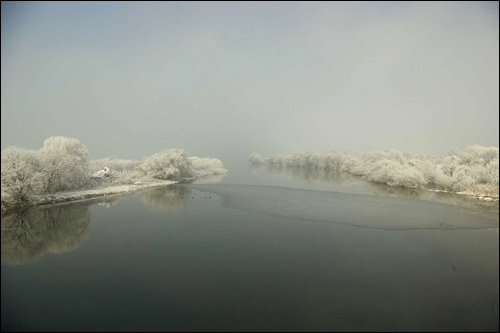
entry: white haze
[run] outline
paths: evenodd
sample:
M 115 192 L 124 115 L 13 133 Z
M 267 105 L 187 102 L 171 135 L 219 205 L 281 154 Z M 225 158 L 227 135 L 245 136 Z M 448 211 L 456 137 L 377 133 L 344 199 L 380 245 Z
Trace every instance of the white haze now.
M 339 2 L 201 3 L 197 2 L 135 3 L 60 3 L 52 2 L 32 3 L 2 2 L 1 140 L 2 148 L 13 145 L 35 150 L 46 137 L 61 136 L 77 138 L 88 146 L 91 160 L 113 155 L 120 159 L 136 160 L 169 147 L 182 147 L 191 155 L 217 157 L 224 161 L 233 158 L 245 159 L 250 152 L 290 154 L 299 151 L 324 151 L 334 149 L 360 155 L 376 149 L 396 149 L 404 152 L 436 155 L 454 148 L 465 149 L 468 145 L 499 146 L 499 14 L 497 2 Z

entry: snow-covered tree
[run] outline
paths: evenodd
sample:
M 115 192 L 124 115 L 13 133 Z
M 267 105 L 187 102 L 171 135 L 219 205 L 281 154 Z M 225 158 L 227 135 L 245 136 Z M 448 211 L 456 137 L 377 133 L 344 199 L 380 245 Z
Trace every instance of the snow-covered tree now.
M 88 150 L 86 146 L 81 143 L 77 139 L 58 136 L 49 138 L 45 140 L 43 148 L 41 150 L 42 159 L 45 166 L 45 188 L 47 192 L 54 192 L 58 191 L 82 188 L 88 181 L 89 165 L 87 158 L 88 154 Z
M 265 159 L 255 153 L 251 155 L 249 159 L 258 163 L 265 161 L 268 167 L 285 166 L 303 170 L 307 169 L 307 175 L 313 174 L 315 170 L 331 170 L 344 171 L 363 178 L 367 181 L 389 185 L 395 187 L 419 188 L 432 183 L 443 189 L 458 191 L 480 192 L 487 188 L 488 195 L 498 195 L 499 165 L 499 149 L 495 147 L 483 147 L 478 145 L 469 146 L 464 150 L 452 149 L 443 158 L 430 158 L 422 155 L 418 156 L 412 156 L 396 150 L 383 151 L 377 150 L 365 154 L 361 160 L 345 154 L 332 151 L 320 154 L 312 153 L 297 153 L 287 156 L 273 155 Z
M 344 153 L 328 152 L 319 155 L 318 162 L 318 167 L 321 169 L 333 169 L 339 171 L 351 172 L 349 171 L 358 164 L 358 160 Z
M 191 175 L 194 177 L 199 177 L 208 175 L 223 174 L 227 173 L 229 171 L 223 168 L 223 164 L 219 159 L 213 158 L 209 158 L 189 157 L 188 159 L 191 165 Z
M 498 159 L 494 161 L 489 163 L 486 167 L 485 177 L 486 183 L 487 184 L 495 186 L 498 188 L 499 184 L 499 163 Z
M 136 168 L 143 162 L 139 160 L 133 160 L 119 159 L 112 156 L 101 159 L 96 160 L 92 160 L 89 162 L 90 166 L 90 172 L 94 173 L 107 167 L 111 170 L 116 171 L 122 173 L 130 173 L 134 172 Z
M 485 166 L 494 161 L 499 159 L 499 148 L 495 147 L 481 147 L 480 157 L 481 157 Z
M 425 179 L 427 183 L 434 183 L 436 182 L 437 172 L 437 165 L 436 165 L 431 161 L 427 159 L 420 157 L 422 158 L 412 158 L 409 160 L 409 164 L 417 169 L 422 175 Z
M 9 200 L 16 202 L 21 202 L 26 200 L 28 195 L 37 193 L 41 191 L 43 187 L 43 166 L 38 152 L 17 147 L 12 146 L 3 150 L 1 154 L 1 177 L 2 191 L 10 197 Z
M 421 173 L 415 168 L 395 160 L 387 159 L 383 159 L 376 162 L 364 166 L 364 178 L 369 181 L 379 183 L 386 184 L 390 186 L 397 186 L 411 188 L 418 188 L 423 186 L 427 183 Z
M 285 156 L 281 155 L 272 155 L 267 159 L 267 163 L 271 165 L 278 166 L 285 166 L 286 164 L 286 160 Z
M 180 180 L 184 178 L 188 178 L 192 176 L 191 171 L 191 161 L 187 159 L 187 153 L 182 149 L 174 148 L 172 149 L 168 149 L 152 155 L 145 160 L 141 165 L 137 167 L 137 170 L 148 176 L 159 179 L 170 180 Z
M 454 155 L 451 155 L 444 158 L 440 165 L 440 168 L 444 174 L 449 176 L 452 177 L 456 169 L 459 167 L 460 163 L 460 158 Z
M 249 162 L 253 164 L 265 164 L 265 159 L 259 154 L 255 152 L 254 152 L 250 154 L 249 158 Z

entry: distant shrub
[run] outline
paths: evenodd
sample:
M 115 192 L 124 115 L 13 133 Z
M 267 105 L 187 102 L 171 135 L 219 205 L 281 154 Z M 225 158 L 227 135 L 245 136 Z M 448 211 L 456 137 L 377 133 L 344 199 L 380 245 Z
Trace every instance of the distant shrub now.
M 223 164 L 219 159 L 213 158 L 209 158 L 189 157 L 188 159 L 190 163 L 191 169 L 191 176 L 196 177 L 206 176 L 207 175 L 224 174 L 228 172 L 228 170 L 224 169 Z
M 249 162 L 253 164 L 265 164 L 265 161 L 263 157 L 259 154 L 254 152 L 255 153 L 251 153 L 249 157 Z
M 296 153 L 286 157 L 286 166 L 297 167 L 305 168 L 308 167 L 312 167 L 311 158 L 314 154 L 311 152 L 307 152 L 305 153 Z
M 152 155 L 145 160 L 142 164 L 137 167 L 137 170 L 150 177 L 166 180 L 180 180 L 184 178 L 188 178 L 192 176 L 191 169 L 191 162 L 187 157 L 186 152 L 182 149 L 175 148 L 173 149 L 168 149 Z
M 372 163 L 365 163 L 361 165 L 357 172 L 361 175 L 368 181 L 385 184 L 392 186 L 397 186 L 409 188 L 418 188 L 426 185 L 427 183 L 422 174 L 415 168 L 411 166 L 406 162 L 400 161 L 398 157 L 396 160 L 385 158 Z
M 113 157 L 106 157 L 106 158 L 95 160 L 91 160 L 89 163 L 90 171 L 92 174 L 107 167 L 111 170 L 116 171 L 122 173 L 129 173 L 134 172 L 137 167 L 143 162 L 139 160 L 134 160 L 120 159 Z
M 266 163 L 271 165 L 278 166 L 286 166 L 286 161 L 287 163 L 285 156 L 281 155 L 272 155 L 267 159 Z
M 494 147 L 483 147 L 478 145 L 468 146 L 464 151 L 455 150 L 446 156 L 439 162 L 436 168 L 436 176 L 435 183 L 442 188 L 454 191 L 471 191 L 478 188 L 486 188 L 490 189 L 496 187 L 498 193 L 499 178 L 498 161 L 498 148 Z
M 369 152 L 360 160 L 346 154 L 334 152 L 328 152 L 320 154 L 310 153 L 298 153 L 287 156 L 273 155 L 265 159 L 255 152 L 250 155 L 249 160 L 261 164 L 265 163 L 269 166 L 276 167 L 287 167 L 344 171 L 363 178 L 367 181 L 384 184 L 395 187 L 419 188 L 431 183 L 435 184 L 440 188 L 452 191 L 472 191 L 472 189 L 488 189 L 488 193 L 498 192 L 499 178 L 499 149 L 495 147 L 483 147 L 478 145 L 469 146 L 464 150 L 453 149 L 445 156 L 441 158 L 430 158 L 422 155 L 413 157 L 396 150 L 382 151 L 378 150 Z
M 333 169 L 339 171 L 350 172 L 354 167 L 358 165 L 359 161 L 357 159 L 350 156 L 344 153 L 329 152 L 319 155 L 318 164 L 319 168 L 324 169 Z
M 437 165 L 430 160 L 428 160 L 424 158 L 414 158 L 409 160 L 410 165 L 415 167 L 415 169 L 419 171 L 424 178 L 427 183 L 434 183 L 436 182 L 437 172 Z

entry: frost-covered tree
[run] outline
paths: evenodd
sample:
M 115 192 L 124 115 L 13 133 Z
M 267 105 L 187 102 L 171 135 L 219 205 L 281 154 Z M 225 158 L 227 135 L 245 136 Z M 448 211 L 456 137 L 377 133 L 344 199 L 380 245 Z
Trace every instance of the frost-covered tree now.
M 292 166 L 296 166 L 304 168 L 305 167 L 310 167 L 311 163 L 311 158 L 314 154 L 311 152 L 305 152 L 307 153 L 303 153 L 293 154 L 290 158 L 290 165 Z
M 489 188 L 488 192 L 492 193 L 494 192 L 498 193 L 498 148 L 494 147 L 483 147 L 478 145 L 468 146 L 464 151 L 455 150 L 439 162 L 436 168 L 435 184 L 444 189 L 455 191 L 470 191 L 474 192 L 478 187 L 485 188 Z
M 495 147 L 484 147 L 482 153 L 481 152 L 481 157 L 483 158 L 485 165 L 487 165 L 496 160 L 498 161 L 499 157 L 499 148 Z
M 331 170 L 344 171 L 363 178 L 368 181 L 387 185 L 395 187 L 420 188 L 430 184 L 435 184 L 440 188 L 452 191 L 467 191 L 471 193 L 487 193 L 494 196 L 498 195 L 499 177 L 499 149 L 495 147 L 483 147 L 478 145 L 469 146 L 464 150 L 453 149 L 445 156 L 441 158 L 430 158 L 422 155 L 413 157 L 408 154 L 404 154 L 396 150 L 383 151 L 377 150 L 365 154 L 361 160 L 343 153 L 329 152 L 320 154 L 312 153 L 298 153 L 287 156 L 273 155 L 265 159 L 257 154 L 252 154 L 249 160 L 259 162 L 264 160 L 269 168 L 285 166 L 307 171 L 309 175 L 320 170 Z
M 387 159 L 383 159 L 376 162 L 364 166 L 365 168 L 364 173 L 364 178 L 369 181 L 379 183 L 386 184 L 390 186 L 397 186 L 411 188 L 418 188 L 423 186 L 427 183 L 421 173 L 416 169 L 408 165 L 395 160 Z
M 81 143 L 77 139 L 58 136 L 46 139 L 41 150 L 42 159 L 45 166 L 45 188 L 47 192 L 53 192 L 65 190 L 78 189 L 86 185 L 88 181 L 89 165 L 87 158 L 88 154 L 88 150 L 86 146 Z
M 112 157 L 107 157 L 102 159 L 94 160 L 90 160 L 90 170 L 92 174 L 107 167 L 111 170 L 116 171 L 122 173 L 130 173 L 134 172 L 136 168 L 143 162 L 138 160 L 132 160 L 120 159 L 110 156 Z
M 456 169 L 459 167 L 460 163 L 460 158 L 454 155 L 451 155 L 444 158 L 440 165 L 440 168 L 444 174 L 449 176 L 452 177 Z
M 264 164 L 265 164 L 265 159 L 259 154 L 255 152 L 254 152 L 250 154 L 249 158 L 249 162 L 253 164 L 259 164 L 257 165 Z
M 391 150 L 387 152 L 377 150 L 365 154 L 362 160 L 358 164 L 354 164 L 348 171 L 362 177 L 368 181 L 377 183 L 386 184 L 390 186 L 412 188 L 419 188 L 424 186 L 429 182 L 423 174 L 416 166 L 417 161 L 409 156 L 409 159 L 402 153 L 396 150 Z
M 176 148 L 168 149 L 152 155 L 145 160 L 141 165 L 137 167 L 137 170 L 150 177 L 165 180 L 180 180 L 184 178 L 188 178 L 192 176 L 191 169 L 191 161 L 188 160 L 186 152 L 182 149 Z
M 377 150 L 376 150 L 368 153 L 363 156 L 363 163 L 365 164 L 374 163 L 380 160 L 388 158 L 387 157 L 387 153 L 383 151 Z
M 422 175 L 425 179 L 427 183 L 434 183 L 436 182 L 437 172 L 438 172 L 437 167 L 433 162 L 427 159 L 420 157 L 422 158 L 412 158 L 409 160 L 409 164 L 417 169 Z
M 223 166 L 223 163 L 219 159 L 213 158 L 209 158 L 189 157 L 188 159 L 191 165 L 191 176 L 196 177 L 206 176 L 207 175 L 224 174 L 228 172 Z
M 16 202 L 21 202 L 26 200 L 29 194 L 34 194 L 40 192 L 43 187 L 43 166 L 38 152 L 17 147 L 12 146 L 3 150 L 1 154 L 1 177 L 2 191 L 9 196 L 9 200 Z
M 478 145 L 473 145 L 475 146 L 468 146 L 464 151 L 460 152 L 459 156 L 460 158 L 460 164 L 471 165 L 475 164 L 480 163 L 481 158 L 481 154 L 484 148 Z
M 358 164 L 358 160 L 344 153 L 329 152 L 320 155 L 319 162 L 319 168 L 329 169 L 333 169 L 339 171 L 349 172 Z
M 389 151 L 386 156 L 387 158 L 387 159 L 399 162 L 401 164 L 406 164 L 407 162 L 407 160 L 402 152 L 395 150 L 389 150 Z
M 485 178 L 485 183 L 488 184 L 495 186 L 498 188 L 499 184 L 499 163 L 498 159 L 492 162 L 491 162 L 486 166 L 486 170 L 484 178 Z
M 267 162 L 268 164 L 276 166 L 285 166 L 286 164 L 286 160 L 285 156 L 281 155 L 272 155 L 268 158 Z
M 459 153 L 460 160 L 461 164 L 472 165 L 482 164 L 483 165 L 488 165 L 492 160 L 498 159 L 499 153 L 499 149 L 496 147 L 483 147 L 479 145 L 472 145 L 474 146 L 469 146 L 463 151 Z

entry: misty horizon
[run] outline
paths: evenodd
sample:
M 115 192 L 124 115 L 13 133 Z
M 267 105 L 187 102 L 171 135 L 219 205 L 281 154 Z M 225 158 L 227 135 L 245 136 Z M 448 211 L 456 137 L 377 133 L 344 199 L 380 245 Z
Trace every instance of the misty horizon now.
M 29 149 L 38 149 L 45 138 L 56 136 L 76 138 L 88 147 L 91 160 L 112 156 L 125 159 L 139 159 L 166 148 L 181 148 L 196 156 L 245 159 L 251 152 L 286 155 L 303 151 L 324 152 L 334 150 L 360 156 L 371 151 L 393 149 L 413 154 L 437 155 L 472 145 L 499 146 L 499 11 L 497 2 L 295 3 L 144 3 L 130 2 L 98 3 L 36 3 L 2 2 L 1 149 L 14 145 Z

